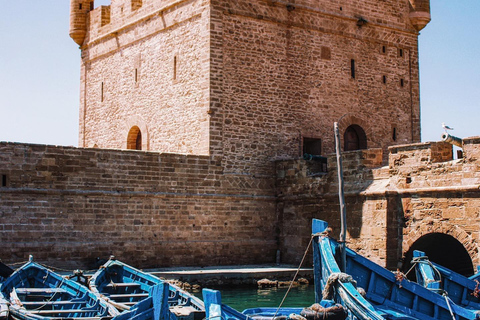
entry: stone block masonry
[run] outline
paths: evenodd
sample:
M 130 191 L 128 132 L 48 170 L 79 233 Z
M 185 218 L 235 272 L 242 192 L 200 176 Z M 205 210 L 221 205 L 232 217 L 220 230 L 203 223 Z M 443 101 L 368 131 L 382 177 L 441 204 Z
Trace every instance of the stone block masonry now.
M 479 250 L 480 240 L 479 228 L 480 220 L 479 200 L 480 196 L 479 141 L 478 137 L 463 139 L 464 159 L 452 160 L 452 146 L 443 142 L 431 142 L 389 147 L 389 166 L 381 167 L 381 150 L 370 150 L 343 153 L 348 232 L 347 239 L 349 247 L 391 269 L 408 265 L 413 249 L 426 237 L 440 234 L 448 236 L 452 243 L 441 243 L 446 261 L 456 253 L 451 251 L 448 246 L 457 241 L 469 258 L 464 261 L 457 261 L 466 272 L 472 272 L 480 260 Z M 280 246 L 287 259 L 295 260 L 296 253 L 303 250 L 308 243 L 311 218 L 327 220 L 334 229 L 334 236 L 338 237 L 340 229 L 340 220 L 335 167 L 335 159 L 332 155 L 328 160 L 330 173 L 321 175 L 312 174 L 309 163 L 302 160 L 277 161 L 277 212 L 281 227 Z M 372 162 L 368 159 L 377 159 Z
M 209 157 L 151 153 L 146 152 L 90 149 L 9 143 L 0 143 L 1 174 L 8 176 L 8 185 L 0 189 L 0 258 L 7 263 L 25 261 L 31 253 L 41 262 L 58 266 L 88 268 L 94 267 L 97 258 L 106 259 L 112 254 L 124 261 L 140 267 L 235 264 L 274 262 L 277 248 L 275 214 L 275 200 L 273 192 L 273 180 L 224 175 L 219 160 Z

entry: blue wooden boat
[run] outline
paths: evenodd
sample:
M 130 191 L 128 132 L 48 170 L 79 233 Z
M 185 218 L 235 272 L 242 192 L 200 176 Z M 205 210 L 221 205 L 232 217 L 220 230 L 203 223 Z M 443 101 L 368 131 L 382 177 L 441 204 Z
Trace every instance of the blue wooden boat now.
M 218 290 L 204 289 L 202 292 L 205 305 L 206 319 L 213 320 L 288 320 L 320 320 L 345 320 L 347 315 L 345 309 L 341 306 L 336 304 L 332 301 L 323 300 L 318 308 L 316 312 L 310 308 L 293 308 L 289 307 L 275 308 L 264 307 L 260 308 L 250 308 L 240 312 L 229 306 L 222 303 L 221 294 Z
M 204 318 L 205 314 L 204 304 L 201 300 L 172 284 L 167 283 L 155 276 L 142 271 L 128 265 L 111 257 L 91 278 L 89 282 L 89 287 L 91 291 L 97 294 L 120 310 L 132 311 L 136 309 L 138 313 L 145 312 L 150 306 L 153 307 L 152 303 L 148 302 L 152 296 L 152 289 L 164 284 L 167 289 L 167 298 L 168 311 L 161 310 L 162 313 L 167 312 L 171 319 L 184 318 L 190 317 L 193 320 L 200 320 Z M 161 288 L 158 290 L 163 292 Z
M 467 277 L 471 280 L 475 280 L 480 281 L 480 266 L 477 266 L 477 272 L 473 275 L 469 277 Z
M 9 303 L 9 314 L 18 319 L 38 320 L 75 318 L 76 319 L 87 319 L 91 320 L 110 319 L 119 312 L 90 291 L 85 287 L 71 280 L 66 279 L 50 270 L 34 262 L 32 256 L 29 262 L 18 269 L 7 278 L 0 286 L 0 296 Z
M 432 291 L 449 297 L 455 304 L 474 310 L 480 310 L 480 290 L 478 282 L 457 273 L 449 269 L 430 261 L 423 251 L 415 250 L 413 253 L 413 259 L 412 263 L 414 263 L 417 283 Z
M 313 219 L 312 228 L 314 236 L 314 270 L 316 297 L 317 302 L 326 295 L 331 295 L 334 300 L 344 305 L 349 310 L 349 319 L 411 319 L 431 320 L 438 319 L 453 320 L 480 319 L 479 313 L 460 307 L 449 299 L 432 292 L 416 283 L 402 278 L 347 248 L 346 255 L 346 269 L 343 274 L 340 270 L 337 260 L 339 256 L 339 244 L 331 238 L 326 231 L 328 224 L 324 221 Z M 321 293 L 326 288 L 326 294 Z

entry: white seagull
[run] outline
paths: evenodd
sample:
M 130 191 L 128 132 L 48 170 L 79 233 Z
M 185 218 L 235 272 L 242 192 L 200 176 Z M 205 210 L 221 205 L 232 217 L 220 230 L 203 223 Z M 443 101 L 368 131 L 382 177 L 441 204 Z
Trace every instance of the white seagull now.
M 446 134 L 447 132 L 447 130 L 453 130 L 455 129 L 446 125 L 444 125 L 446 124 L 442 122 L 442 126 L 445 131 Z

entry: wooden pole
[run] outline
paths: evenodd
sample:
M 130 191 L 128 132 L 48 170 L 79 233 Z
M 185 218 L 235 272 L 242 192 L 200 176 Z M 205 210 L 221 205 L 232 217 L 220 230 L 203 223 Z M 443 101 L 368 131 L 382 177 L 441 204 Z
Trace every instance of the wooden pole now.
M 339 189 L 339 200 L 341 216 L 341 222 L 340 243 L 341 263 L 340 267 L 342 272 L 346 272 L 346 249 L 345 245 L 346 241 L 346 232 L 347 228 L 346 219 L 346 209 L 344 197 L 344 190 L 343 171 L 341 155 L 341 146 L 339 130 L 337 121 L 334 123 L 335 141 L 337 164 L 338 183 Z

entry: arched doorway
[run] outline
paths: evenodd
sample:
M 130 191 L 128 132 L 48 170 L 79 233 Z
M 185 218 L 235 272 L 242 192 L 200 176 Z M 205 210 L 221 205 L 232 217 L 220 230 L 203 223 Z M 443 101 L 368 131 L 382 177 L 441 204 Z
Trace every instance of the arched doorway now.
M 130 130 L 128 134 L 127 141 L 127 149 L 138 150 L 142 150 L 142 136 L 140 128 L 137 126 L 133 126 Z
M 405 255 L 405 260 L 403 269 L 404 273 L 410 269 L 414 250 L 419 250 L 425 252 L 426 256 L 428 256 L 429 260 L 445 267 L 465 276 L 469 276 L 474 273 L 473 264 L 470 255 L 463 245 L 454 237 L 443 233 L 431 233 L 421 237 L 416 241 L 412 245 Z
M 363 149 L 367 149 L 367 138 L 364 130 L 358 125 L 350 125 L 346 130 L 344 134 L 344 151 L 350 151 Z

